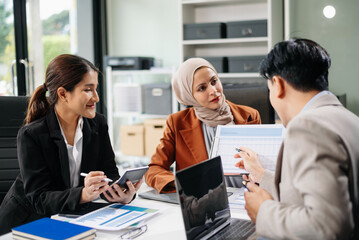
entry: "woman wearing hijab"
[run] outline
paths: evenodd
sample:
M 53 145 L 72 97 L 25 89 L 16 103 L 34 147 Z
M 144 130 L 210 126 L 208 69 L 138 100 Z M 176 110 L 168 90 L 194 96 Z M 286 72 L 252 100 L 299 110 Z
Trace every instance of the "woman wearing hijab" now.
M 214 138 L 217 125 L 248 124 L 260 124 L 261 120 L 258 111 L 250 107 L 241 105 L 237 105 L 226 100 L 223 92 L 223 88 L 217 73 L 213 66 L 207 61 L 201 58 L 191 58 L 182 63 L 172 79 L 172 85 L 178 101 L 182 104 L 191 107 L 168 116 L 163 136 L 154 154 L 151 159 L 150 167 L 146 174 L 146 183 L 160 192 L 164 193 L 175 192 L 174 174 L 169 170 L 171 165 L 176 162 L 175 170 L 180 170 L 208 159 L 212 141 Z

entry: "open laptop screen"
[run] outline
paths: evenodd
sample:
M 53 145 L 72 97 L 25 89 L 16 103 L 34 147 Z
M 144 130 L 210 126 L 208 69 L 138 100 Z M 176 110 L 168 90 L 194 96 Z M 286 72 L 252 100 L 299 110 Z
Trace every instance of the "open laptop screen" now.
M 225 182 L 224 183 L 223 171 L 220 157 L 218 156 L 177 172 L 176 175 L 176 185 L 179 196 L 180 202 L 187 238 L 188 239 L 199 239 L 206 235 L 218 227 L 224 224 L 230 217 L 230 213 Z

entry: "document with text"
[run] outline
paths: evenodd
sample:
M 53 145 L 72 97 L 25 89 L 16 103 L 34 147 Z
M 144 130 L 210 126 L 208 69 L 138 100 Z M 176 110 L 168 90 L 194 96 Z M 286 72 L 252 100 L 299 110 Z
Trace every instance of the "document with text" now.
M 248 173 L 248 172 L 235 166 L 235 164 L 242 159 L 233 157 L 237 153 L 236 148 L 241 147 L 247 147 L 258 153 L 262 164 L 264 168 L 274 171 L 280 147 L 284 136 L 285 130 L 282 124 L 263 124 L 261 125 L 221 125 L 217 126 L 216 134 L 213 143 L 211 153 L 211 158 L 217 156 L 221 156 L 224 174 L 235 174 Z
M 90 227 L 103 230 L 119 230 L 129 226 L 140 221 L 142 221 L 159 213 L 160 209 L 154 209 L 143 207 L 127 205 L 123 205 L 115 203 L 84 215 L 71 221 L 73 223 Z

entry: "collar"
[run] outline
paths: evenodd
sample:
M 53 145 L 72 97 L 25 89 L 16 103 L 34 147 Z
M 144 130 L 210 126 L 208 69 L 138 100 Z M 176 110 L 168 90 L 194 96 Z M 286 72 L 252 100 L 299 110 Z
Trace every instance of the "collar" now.
M 83 118 L 81 115 L 78 120 L 76 130 L 74 142 L 74 145 L 81 139 L 83 134 L 82 135 L 83 123 Z M 55 113 L 56 118 L 60 129 L 61 130 L 61 134 L 67 146 L 68 144 L 68 143 L 63 130 L 57 115 L 56 111 L 54 111 Z
M 301 111 L 301 112 L 305 112 L 313 102 L 314 102 L 320 97 L 324 95 L 329 95 L 327 94 L 333 95 L 330 91 L 326 90 L 322 91 L 317 94 L 313 97 L 312 98 L 303 108 Z

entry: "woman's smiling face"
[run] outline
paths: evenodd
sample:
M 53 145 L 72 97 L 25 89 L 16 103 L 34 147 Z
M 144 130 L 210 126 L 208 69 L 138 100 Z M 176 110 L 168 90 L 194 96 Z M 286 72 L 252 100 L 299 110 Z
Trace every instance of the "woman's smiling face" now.
M 68 92 L 67 105 L 70 111 L 72 111 L 76 114 L 88 118 L 94 118 L 96 113 L 95 112 L 95 107 L 97 102 L 99 102 L 99 97 L 97 93 L 98 77 L 98 73 L 92 70 L 85 75 L 82 81 L 77 84 L 71 92 Z

